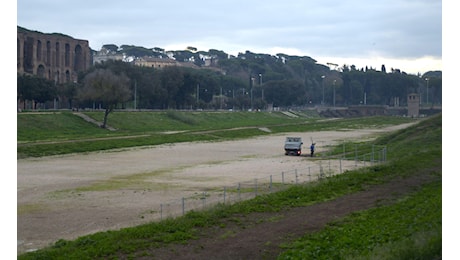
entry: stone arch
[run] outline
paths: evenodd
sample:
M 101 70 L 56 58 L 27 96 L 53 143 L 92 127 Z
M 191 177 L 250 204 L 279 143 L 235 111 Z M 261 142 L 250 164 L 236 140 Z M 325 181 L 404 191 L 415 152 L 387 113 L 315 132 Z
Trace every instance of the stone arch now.
M 52 42 L 48 41 L 46 43 L 46 59 L 45 64 L 48 66 L 50 66 L 51 60 L 51 43 Z
M 56 42 L 55 47 L 55 66 L 58 67 L 60 66 L 60 46 L 59 42 Z
M 66 70 L 65 75 L 65 81 L 66 83 L 71 82 L 71 74 L 69 70 Z
M 42 45 L 41 40 L 37 40 L 36 53 L 36 55 L 37 61 L 41 61 L 42 57 Z
M 54 77 L 54 81 L 58 83 L 60 82 L 60 74 L 59 69 L 57 72 L 56 70 Z
M 37 68 L 37 76 L 45 78 L 46 77 L 45 72 L 45 68 L 43 64 L 40 64 Z
M 84 59 L 82 47 L 78 44 L 75 46 L 74 63 L 74 71 L 80 71 L 84 70 Z
M 67 42 L 65 45 L 65 50 L 64 59 L 65 61 L 64 66 L 69 67 L 70 65 L 70 46 Z
M 33 59 L 34 57 L 33 52 L 34 38 L 30 37 L 27 37 L 24 43 L 24 61 L 23 65 L 24 67 L 24 71 L 28 73 L 33 74 L 34 66 Z

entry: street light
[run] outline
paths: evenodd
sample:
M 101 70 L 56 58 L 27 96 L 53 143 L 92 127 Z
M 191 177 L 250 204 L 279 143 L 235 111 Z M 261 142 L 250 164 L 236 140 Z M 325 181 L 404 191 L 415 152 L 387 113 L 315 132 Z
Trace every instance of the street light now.
M 322 82 L 322 104 L 324 107 L 324 100 L 325 96 L 324 91 L 324 80 L 325 76 L 323 76 L 325 75 L 321 76 L 322 80 L 321 84 Z
M 263 102 L 264 98 L 264 88 L 262 86 L 262 82 L 263 84 L 262 79 L 262 75 L 263 74 L 259 73 L 259 85 L 261 88 L 261 98 Z
M 196 95 L 196 99 L 197 107 L 198 109 L 199 97 L 199 84 L 197 84 Z
M 333 106 L 335 110 L 335 86 L 336 80 L 334 80 L 333 83 Z
M 426 85 L 427 90 L 426 93 L 426 102 L 428 105 L 429 100 L 428 99 L 428 90 L 429 82 L 429 78 L 425 78 L 427 84 Z
M 137 80 L 135 80 L 134 89 L 134 109 L 137 109 L 137 98 L 136 100 L 137 96 Z
M 255 78 L 253 77 L 251 77 L 250 95 L 250 99 L 251 111 L 253 111 L 253 92 L 254 82 Z

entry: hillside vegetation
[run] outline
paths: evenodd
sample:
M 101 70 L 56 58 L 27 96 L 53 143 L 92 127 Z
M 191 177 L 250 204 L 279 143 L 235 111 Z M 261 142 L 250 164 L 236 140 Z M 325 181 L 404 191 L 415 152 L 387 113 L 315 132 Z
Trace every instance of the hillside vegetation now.
M 265 242 L 264 246 L 276 249 L 266 256 L 252 248 L 240 248 L 241 252 L 251 252 L 267 259 L 442 259 L 442 114 L 421 121 L 414 126 L 383 136 L 372 142 L 374 144 L 385 144 L 391 152 L 391 156 L 385 164 L 377 165 L 326 178 L 319 182 L 294 186 L 281 192 L 260 196 L 253 199 L 232 205 L 220 205 L 210 210 L 197 212 L 193 211 L 182 217 L 114 231 L 102 232 L 82 237 L 72 241 L 60 240 L 54 246 L 21 255 L 17 259 L 102 259 L 171 258 L 184 250 L 187 246 L 201 240 L 210 231 L 221 231 L 226 235 L 215 239 L 224 241 L 233 237 L 244 241 L 245 237 L 238 237 L 240 231 L 255 229 L 262 224 L 277 225 L 284 220 L 282 216 L 299 209 L 330 202 L 355 194 L 375 189 L 397 187 L 403 188 L 404 193 L 387 192 L 388 197 L 370 209 L 352 212 L 343 218 L 331 222 L 314 232 L 306 232 L 297 238 L 284 233 L 282 245 L 271 245 L 269 240 Z M 357 121 L 349 122 L 363 127 L 367 124 L 378 124 L 374 119 L 362 119 L 361 124 Z M 335 128 L 335 121 L 324 124 L 315 120 L 316 128 Z M 212 257 L 199 247 L 191 249 L 204 258 Z M 410 190 L 400 183 L 410 183 Z M 322 214 L 310 211 L 309 214 Z M 254 222 L 254 215 L 259 220 Z M 348 205 L 347 201 L 340 205 Z

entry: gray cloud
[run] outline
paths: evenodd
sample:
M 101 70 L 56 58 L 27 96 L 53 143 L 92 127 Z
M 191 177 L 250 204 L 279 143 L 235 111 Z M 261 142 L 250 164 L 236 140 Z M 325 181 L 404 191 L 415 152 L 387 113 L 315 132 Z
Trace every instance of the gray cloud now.
M 374 55 L 395 59 L 414 59 L 427 56 L 432 56 L 441 59 L 442 49 L 442 2 L 438 0 L 409 0 L 367 1 L 361 0 L 341 1 L 337 0 L 315 1 L 296 1 L 292 0 L 278 1 L 197 1 L 186 2 L 173 0 L 160 2 L 154 1 L 125 1 L 115 0 L 107 2 L 97 1 L 17 0 L 17 21 L 19 26 L 44 32 L 59 32 L 81 39 L 87 39 L 93 49 L 99 49 L 104 44 L 113 43 L 118 45 L 127 44 L 148 47 L 161 47 L 200 44 L 197 48 L 215 48 L 231 53 L 248 50 L 254 51 L 278 48 L 297 51 L 314 58 L 318 56 L 364 58 Z

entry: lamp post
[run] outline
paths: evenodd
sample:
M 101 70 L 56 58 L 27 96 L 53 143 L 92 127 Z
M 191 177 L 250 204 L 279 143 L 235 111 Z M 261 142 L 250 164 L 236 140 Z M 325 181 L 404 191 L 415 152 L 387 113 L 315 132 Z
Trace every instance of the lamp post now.
M 321 76 L 322 92 L 322 103 L 321 103 L 324 107 L 324 100 L 325 96 L 324 91 L 324 80 L 325 76 L 323 76 L 325 75 Z
M 336 80 L 334 80 L 333 83 L 333 106 L 335 110 L 335 86 Z
M 250 95 L 250 99 L 251 111 L 253 111 L 253 92 L 254 82 L 255 78 L 253 77 L 251 77 Z
M 136 111 L 137 107 L 137 98 L 136 100 L 137 96 L 137 80 L 135 80 L 134 91 L 134 108 Z
M 261 98 L 263 102 L 264 99 L 264 90 L 262 86 L 262 75 L 260 72 L 259 77 L 259 84 L 261 88 Z
M 196 95 L 196 104 L 197 108 L 196 106 L 197 110 L 199 106 L 199 84 L 197 84 Z
M 428 91 L 429 83 L 429 78 L 425 78 L 426 82 L 426 102 L 428 105 L 429 100 L 428 97 L 428 93 L 429 89 Z
M 220 87 L 220 108 L 222 111 L 223 102 L 223 98 L 222 87 Z

